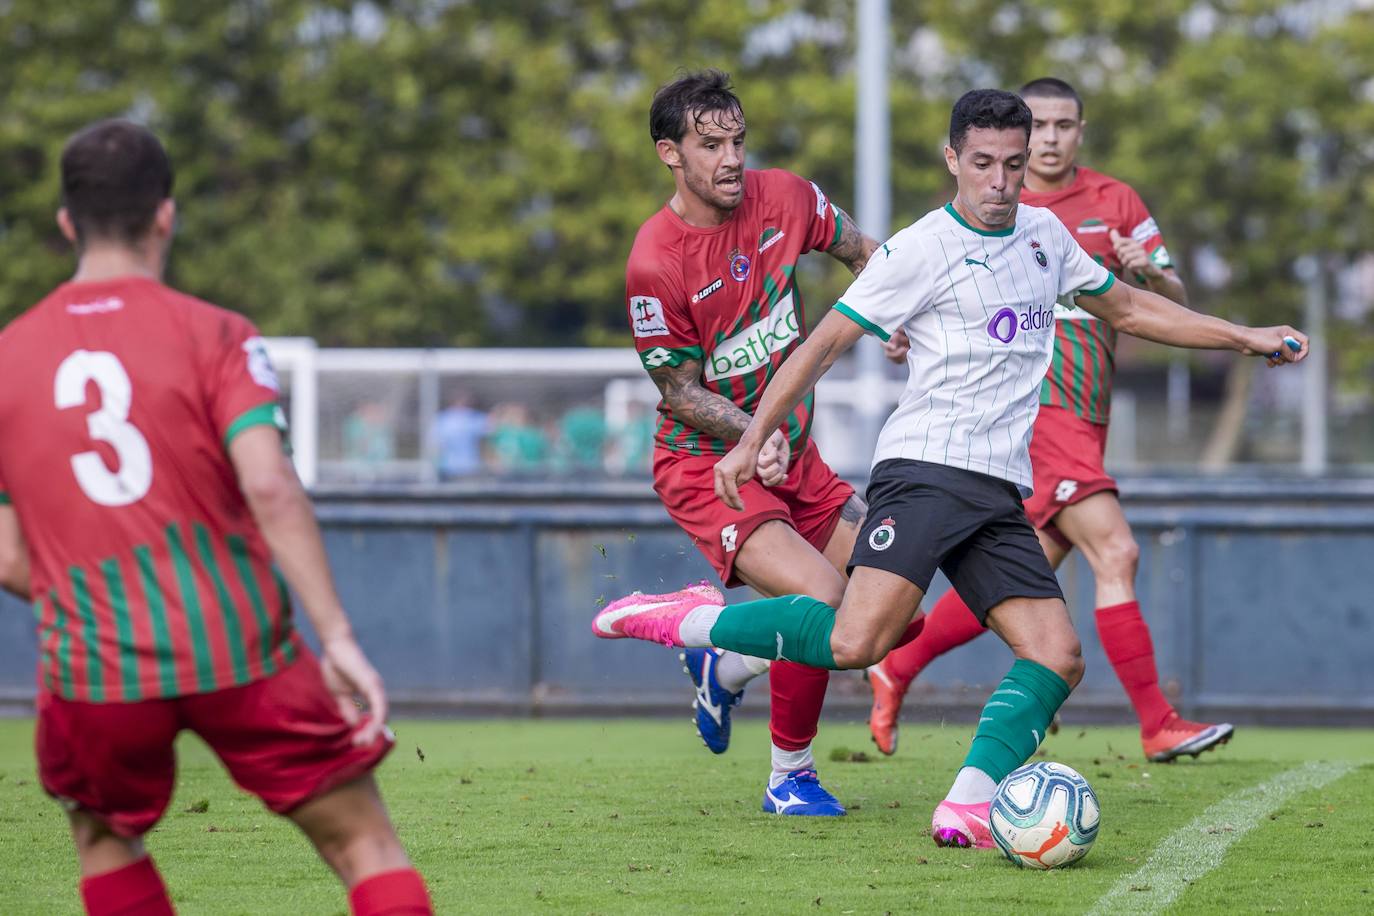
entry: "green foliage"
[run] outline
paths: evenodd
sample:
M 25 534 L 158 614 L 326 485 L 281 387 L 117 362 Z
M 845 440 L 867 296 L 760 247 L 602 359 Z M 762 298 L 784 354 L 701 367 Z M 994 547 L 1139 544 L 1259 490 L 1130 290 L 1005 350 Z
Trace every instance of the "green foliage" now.
M 622 268 L 636 229 L 672 192 L 647 136 L 648 98 L 680 68 L 716 65 L 733 71 L 747 111 L 751 165 L 788 167 L 819 182 L 842 206 L 853 208 L 854 6 L 840 0 L 620 0 L 513 0 L 333 2 L 298 0 L 5 1 L 0 6 L 0 260 L 0 319 L 12 317 L 70 272 L 70 256 L 51 221 L 57 195 L 57 155 L 66 136 L 93 118 L 124 114 L 147 122 L 163 136 L 177 164 L 182 223 L 170 279 L 191 291 L 248 313 L 270 334 L 305 334 L 329 344 L 370 345 L 626 343 Z M 1185 271 L 1204 248 L 1229 266 L 1229 280 L 1210 292 L 1192 282 L 1200 306 L 1255 318 L 1293 318 L 1295 256 L 1318 249 L 1347 260 L 1372 245 L 1374 14 L 1360 8 L 1312 22 L 1279 0 L 1197 4 L 1176 0 L 1143 5 L 1121 0 L 938 0 L 925 5 L 893 4 L 892 138 L 895 223 L 903 225 L 946 197 L 949 183 L 940 156 L 950 103 L 963 89 L 1057 73 L 1081 85 L 1091 121 L 1087 160 L 1136 184 L 1159 217 Z M 805 264 L 812 313 L 842 291 L 847 274 L 824 258 Z M 1320 188 L 1305 183 L 1296 152 L 1305 138 L 1319 138 Z

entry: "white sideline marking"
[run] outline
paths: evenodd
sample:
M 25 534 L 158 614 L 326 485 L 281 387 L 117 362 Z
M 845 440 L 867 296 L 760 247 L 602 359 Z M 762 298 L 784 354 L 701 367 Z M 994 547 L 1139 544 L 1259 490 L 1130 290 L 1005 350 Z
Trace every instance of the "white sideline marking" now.
M 1133 874 L 1124 877 L 1095 903 L 1089 914 L 1157 913 L 1165 909 L 1194 882 L 1219 866 L 1228 848 L 1284 802 L 1296 794 L 1325 786 L 1354 769 L 1354 764 L 1346 762 L 1310 762 L 1280 774 L 1267 782 L 1240 791 L 1211 806 L 1191 822 L 1162 840 L 1145 864 Z

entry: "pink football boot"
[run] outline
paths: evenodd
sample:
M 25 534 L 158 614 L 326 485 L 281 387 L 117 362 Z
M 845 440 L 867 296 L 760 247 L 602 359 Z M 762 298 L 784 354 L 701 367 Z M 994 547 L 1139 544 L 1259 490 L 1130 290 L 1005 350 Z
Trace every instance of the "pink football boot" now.
M 722 594 L 717 588 L 703 581 L 673 593 L 653 595 L 636 592 L 610 603 L 595 616 L 592 622 L 594 635 L 604 639 L 637 638 L 671 647 L 684 647 L 679 632 L 680 624 L 690 611 L 703 606 L 721 607 L 725 604 Z

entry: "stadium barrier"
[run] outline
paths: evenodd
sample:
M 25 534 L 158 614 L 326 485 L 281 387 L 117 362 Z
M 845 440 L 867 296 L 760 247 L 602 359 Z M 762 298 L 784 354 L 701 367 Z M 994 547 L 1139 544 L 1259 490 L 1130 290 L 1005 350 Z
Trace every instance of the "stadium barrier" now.
M 363 644 L 385 678 L 399 709 L 410 712 L 528 715 L 686 713 L 687 683 L 670 651 L 635 642 L 606 642 L 592 637 L 588 623 L 598 604 L 635 589 L 656 591 L 712 575 L 687 538 L 673 526 L 644 482 L 527 482 L 516 484 L 486 481 L 413 488 L 337 487 L 317 491 L 318 511 L 339 585 Z M 1374 724 L 1374 611 L 1364 565 L 1374 553 L 1374 479 L 1131 478 L 1122 481 L 1123 501 L 1141 547 L 1138 592 L 1153 634 L 1164 689 L 1190 717 L 1310 724 Z M 1007 649 L 988 636 L 932 664 L 913 690 L 908 716 L 968 722 L 1008 664 Z M 1088 674 L 1064 711 L 1070 722 L 1129 719 L 1128 707 L 1094 633 L 1092 576 L 1082 560 L 1071 559 L 1060 573 L 1084 646 Z M 28 709 L 36 649 L 32 614 L 6 595 L 0 605 L 0 692 L 11 709 Z M 867 710 L 867 693 L 853 672 L 834 678 L 827 715 L 861 719 Z M 766 711 L 766 690 L 756 686 L 744 708 L 748 715 Z

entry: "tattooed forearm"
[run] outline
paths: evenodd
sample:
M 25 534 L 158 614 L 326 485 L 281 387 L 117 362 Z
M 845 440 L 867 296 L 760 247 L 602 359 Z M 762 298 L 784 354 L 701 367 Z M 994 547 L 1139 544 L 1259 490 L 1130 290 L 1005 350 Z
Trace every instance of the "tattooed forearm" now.
M 879 243 L 861 232 L 851 216 L 843 210 L 838 210 L 842 226 L 840 237 L 827 253 L 841 262 L 857 276 L 864 268 L 873 252 L 879 247 Z
M 663 398 L 679 421 L 693 428 L 727 441 L 737 441 L 749 425 L 751 417 L 731 401 L 718 394 L 709 391 L 701 386 L 701 362 L 689 360 L 674 367 L 662 367 L 649 373 L 661 392 Z

